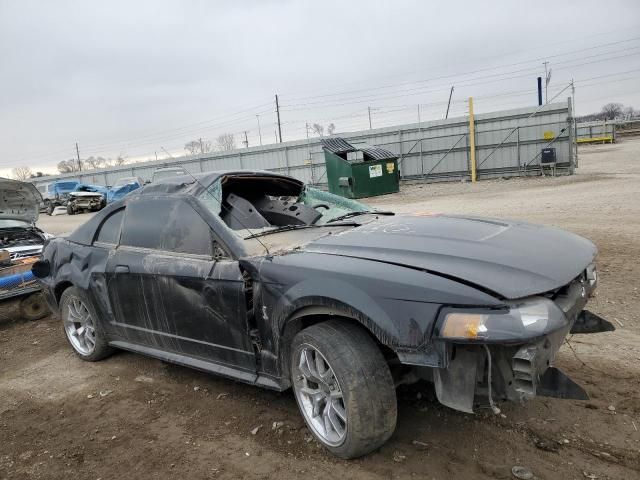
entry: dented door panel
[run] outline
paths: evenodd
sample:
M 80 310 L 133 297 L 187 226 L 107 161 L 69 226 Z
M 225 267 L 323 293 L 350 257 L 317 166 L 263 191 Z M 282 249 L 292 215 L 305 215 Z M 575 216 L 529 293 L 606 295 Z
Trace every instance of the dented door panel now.
M 140 249 L 120 248 L 109 260 L 107 278 L 109 298 L 115 317 L 114 327 L 121 338 L 138 344 L 236 366 L 244 369 L 255 370 L 255 360 L 246 325 L 246 307 L 244 303 L 242 278 L 236 262 L 209 260 Z

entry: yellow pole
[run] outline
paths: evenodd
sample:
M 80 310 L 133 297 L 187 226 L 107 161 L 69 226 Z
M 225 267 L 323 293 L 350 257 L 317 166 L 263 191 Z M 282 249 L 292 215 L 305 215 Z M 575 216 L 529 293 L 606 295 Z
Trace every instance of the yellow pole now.
M 470 141 L 469 145 L 470 151 L 471 173 L 471 179 L 472 183 L 476 183 L 476 159 L 475 136 L 475 125 L 473 109 L 473 98 L 470 96 L 468 100 L 469 104 L 469 131 Z

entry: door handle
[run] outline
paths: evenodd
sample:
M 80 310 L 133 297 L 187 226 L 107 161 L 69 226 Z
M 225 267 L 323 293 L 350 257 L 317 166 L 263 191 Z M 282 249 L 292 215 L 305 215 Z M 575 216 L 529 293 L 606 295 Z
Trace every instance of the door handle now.
M 129 267 L 125 265 L 117 265 L 115 268 L 115 273 L 129 273 L 130 271 Z

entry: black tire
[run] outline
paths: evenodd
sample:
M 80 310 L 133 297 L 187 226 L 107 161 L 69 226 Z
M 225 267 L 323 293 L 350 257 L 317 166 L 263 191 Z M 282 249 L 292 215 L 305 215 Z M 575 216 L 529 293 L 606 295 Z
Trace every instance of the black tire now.
M 296 400 L 309 429 L 322 445 L 334 454 L 346 460 L 368 454 L 382 446 L 394 433 L 397 417 L 397 403 L 394 383 L 388 366 L 380 350 L 370 335 L 362 327 L 347 320 L 336 319 L 314 325 L 299 332 L 293 340 L 291 352 L 291 377 Z M 328 366 L 333 370 L 334 377 L 342 394 L 342 403 L 346 417 L 344 424 L 345 433 L 339 444 L 332 444 L 325 441 L 309 422 L 304 410 L 299 389 L 303 384 L 303 371 L 299 366 L 301 356 L 310 346 L 320 353 Z
M 46 202 L 45 206 L 46 208 L 46 214 L 50 216 L 52 215 L 54 208 L 53 204 L 50 202 Z
M 37 292 L 24 297 L 20 301 L 19 308 L 21 317 L 27 320 L 32 321 L 40 319 L 50 314 L 50 311 L 45 299 L 41 293 Z
M 113 353 L 114 349 L 108 345 L 106 338 L 99 319 L 91 302 L 83 291 L 75 287 L 69 287 L 63 293 L 60 300 L 60 313 L 63 323 L 63 331 L 74 352 L 83 360 L 92 362 L 101 360 L 107 357 Z M 93 325 L 95 344 L 92 351 L 88 353 L 84 353 L 77 348 L 72 341 L 67 331 L 66 324 L 70 314 L 69 306 L 74 300 L 79 301 L 86 307 L 93 320 Z
M 75 211 L 72 205 L 68 204 L 66 210 L 68 215 L 74 215 L 75 213 Z

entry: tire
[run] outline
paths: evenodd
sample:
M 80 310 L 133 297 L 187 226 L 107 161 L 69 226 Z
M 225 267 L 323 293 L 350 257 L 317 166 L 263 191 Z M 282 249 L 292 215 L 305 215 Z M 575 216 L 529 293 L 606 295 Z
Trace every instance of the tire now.
M 349 459 L 368 454 L 383 445 L 395 431 L 397 416 L 397 403 L 394 383 L 388 366 L 381 352 L 369 334 L 359 325 L 336 319 L 311 326 L 299 332 L 293 340 L 291 358 L 291 379 L 296 400 L 309 429 L 319 442 L 338 457 Z M 309 381 L 312 377 L 323 378 L 326 383 Z M 312 398 L 325 395 L 324 403 Z M 308 367 L 309 363 L 315 367 L 315 373 Z M 309 358 L 310 353 L 315 360 Z
M 49 308 L 42 294 L 38 292 L 39 293 L 33 293 L 21 299 L 19 306 L 20 314 L 21 317 L 27 320 L 32 321 L 40 319 L 50 314 Z
M 66 210 L 68 215 L 74 215 L 75 213 L 75 211 L 72 205 L 68 204 Z
M 54 208 L 53 204 L 51 202 L 47 202 L 45 206 L 46 208 L 46 214 L 50 216 L 52 215 Z
M 68 341 L 76 354 L 83 360 L 92 362 L 104 359 L 113 353 L 113 348 L 109 346 L 100 323 L 93 306 L 84 292 L 75 287 L 69 287 L 63 292 L 60 302 L 60 312 L 63 323 L 63 330 Z M 80 327 L 85 326 L 84 330 L 80 334 Z M 81 322 L 83 318 L 87 319 L 85 323 Z M 76 334 L 71 334 L 74 329 Z M 88 312 L 89 318 L 85 317 Z

